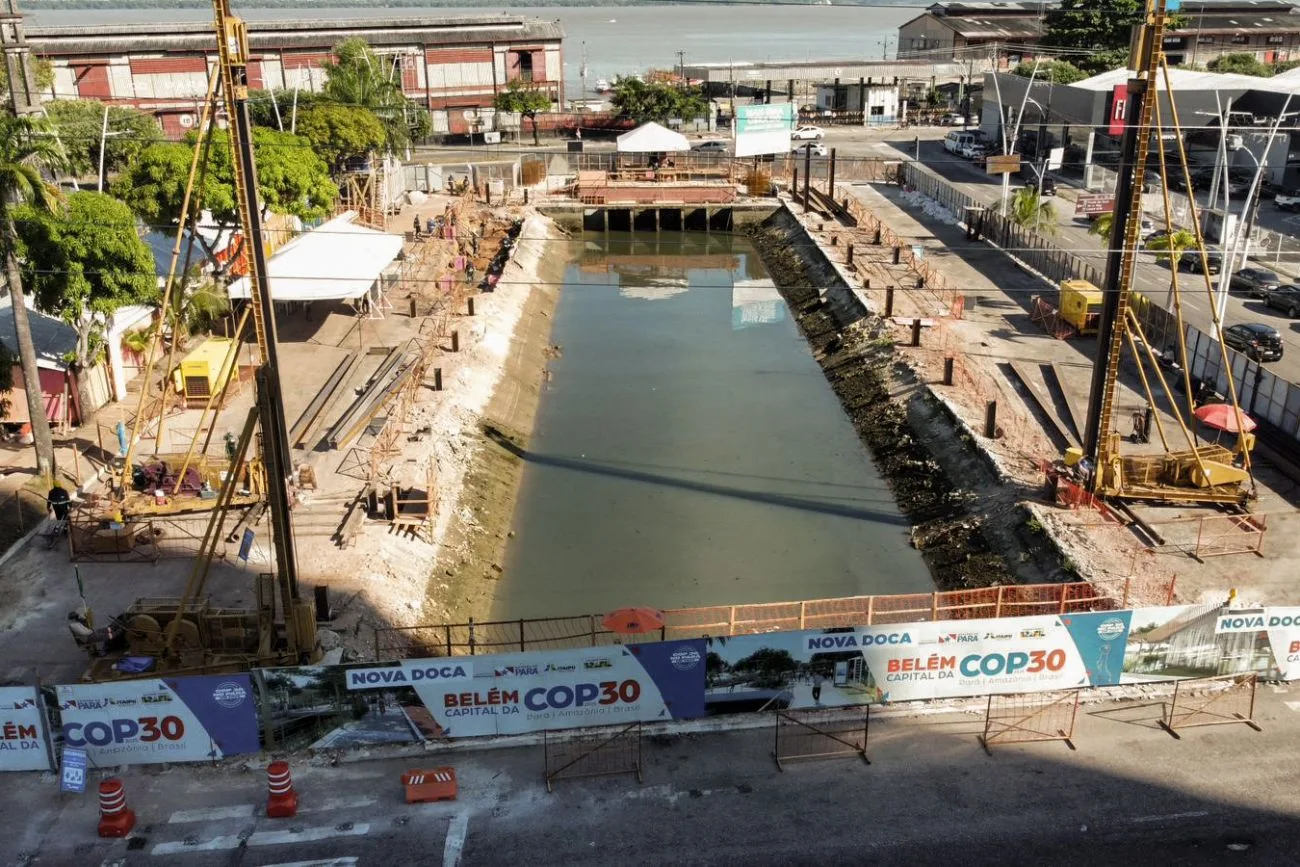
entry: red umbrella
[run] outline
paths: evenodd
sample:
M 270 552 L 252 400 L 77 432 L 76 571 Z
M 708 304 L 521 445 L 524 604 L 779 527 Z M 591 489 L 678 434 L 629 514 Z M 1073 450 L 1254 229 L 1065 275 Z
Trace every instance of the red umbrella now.
M 613 632 L 621 634 L 636 634 L 653 632 L 662 628 L 664 624 L 664 612 L 646 607 L 630 607 L 615 610 L 605 615 L 602 622 L 605 627 Z
M 1257 425 L 1243 410 L 1239 412 L 1230 405 L 1220 403 L 1204 405 L 1195 410 L 1195 416 L 1203 423 L 1209 427 L 1231 433 L 1238 433 L 1238 414 L 1243 429 L 1247 432 L 1253 431 Z

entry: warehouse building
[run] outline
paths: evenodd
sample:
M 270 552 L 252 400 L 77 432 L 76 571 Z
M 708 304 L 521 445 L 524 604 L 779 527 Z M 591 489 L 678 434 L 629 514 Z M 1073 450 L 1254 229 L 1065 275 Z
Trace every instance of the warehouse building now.
M 430 17 L 250 21 L 250 87 L 319 90 L 325 81 L 321 64 L 330 58 L 333 47 L 349 37 L 364 38 L 387 63 L 407 96 L 432 110 L 434 133 L 456 135 L 498 129 L 492 106 L 496 93 L 518 78 L 550 94 L 558 104 L 563 93 L 562 30 L 558 22 L 508 15 L 437 19 Z M 178 137 L 197 123 L 206 92 L 209 72 L 216 62 L 216 42 L 210 22 L 171 22 L 154 24 L 83 27 L 27 27 L 27 40 L 34 54 L 52 63 L 55 81 L 46 98 L 83 98 L 133 106 L 156 114 L 168 136 Z

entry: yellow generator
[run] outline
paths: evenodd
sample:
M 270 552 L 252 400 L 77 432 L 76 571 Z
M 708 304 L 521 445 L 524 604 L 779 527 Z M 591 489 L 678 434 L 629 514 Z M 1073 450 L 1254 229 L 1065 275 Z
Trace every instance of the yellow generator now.
M 208 339 L 185 357 L 173 373 L 173 384 L 176 391 L 182 395 L 187 406 L 204 406 L 211 397 L 219 394 L 228 384 L 237 362 L 237 348 L 233 339 L 212 337 Z
M 1087 280 L 1065 280 L 1060 283 L 1060 294 L 1059 313 L 1060 319 L 1069 324 L 1081 335 L 1092 335 L 1098 332 L 1103 299 L 1102 291 Z

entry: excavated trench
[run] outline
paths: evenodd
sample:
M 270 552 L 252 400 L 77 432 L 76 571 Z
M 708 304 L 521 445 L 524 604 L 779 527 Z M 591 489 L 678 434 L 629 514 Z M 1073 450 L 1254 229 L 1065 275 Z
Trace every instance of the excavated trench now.
M 892 343 L 881 322 L 847 301 L 848 289 L 823 295 L 818 289 L 839 280 L 788 213 L 783 211 L 748 231 L 845 411 L 888 482 L 900 508 L 912 523 L 912 540 L 929 567 L 940 590 L 961 590 L 1020 581 L 1001 555 L 986 534 L 985 519 L 975 508 L 971 491 L 955 484 L 925 443 L 934 439 L 934 431 L 915 427 L 925 419 L 933 419 L 933 412 L 914 412 L 911 403 L 924 400 L 918 390 L 896 397 Z

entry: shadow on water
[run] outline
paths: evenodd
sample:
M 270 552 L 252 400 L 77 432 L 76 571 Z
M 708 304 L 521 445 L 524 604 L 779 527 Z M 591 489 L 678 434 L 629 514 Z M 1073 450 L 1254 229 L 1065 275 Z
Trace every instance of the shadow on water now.
M 603 476 L 738 499 L 810 512 L 898 526 L 909 526 L 908 519 L 896 513 L 843 505 L 835 503 L 761 492 L 703 482 L 675 478 L 661 474 L 628 469 L 604 463 L 535 453 L 522 448 L 494 426 L 484 425 L 485 435 L 501 447 L 525 462 Z

